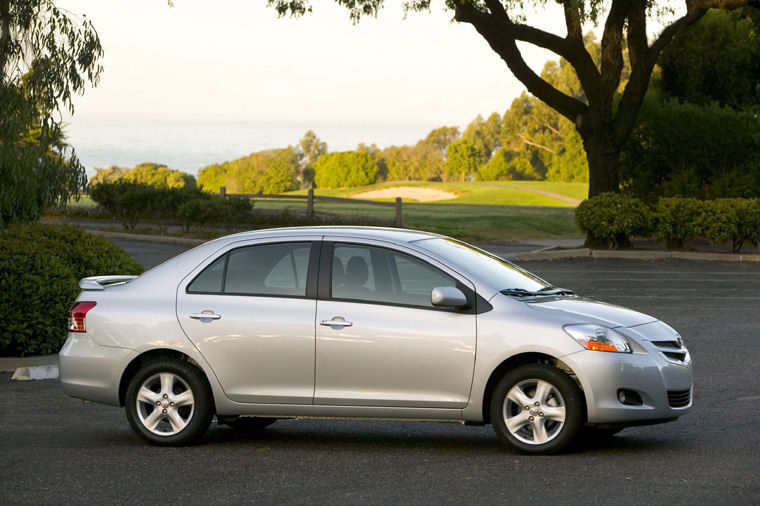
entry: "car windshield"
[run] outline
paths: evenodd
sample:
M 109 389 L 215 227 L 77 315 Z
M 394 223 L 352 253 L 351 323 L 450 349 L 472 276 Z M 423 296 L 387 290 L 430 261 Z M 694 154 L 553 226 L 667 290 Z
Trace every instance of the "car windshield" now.
M 452 265 L 458 267 L 464 272 L 468 272 L 498 290 L 506 290 L 515 289 L 535 292 L 550 285 L 540 278 L 517 266 L 505 260 L 480 249 L 462 242 L 451 239 L 437 238 L 415 240 L 416 245 L 433 253 L 448 261 Z

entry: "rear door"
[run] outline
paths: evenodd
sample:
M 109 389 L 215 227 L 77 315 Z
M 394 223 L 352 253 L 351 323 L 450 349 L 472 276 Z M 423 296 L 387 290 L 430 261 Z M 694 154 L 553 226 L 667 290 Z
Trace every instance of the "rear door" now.
M 435 308 L 430 302 L 432 288 L 442 286 L 458 286 L 473 293 L 471 285 L 423 259 L 404 251 L 383 246 L 379 243 L 367 244 L 324 241 L 320 279 L 320 296 L 317 306 L 315 404 L 340 405 L 457 408 L 465 407 L 468 402 L 474 368 L 476 337 L 476 315 L 472 312 Z
M 268 240 L 231 246 L 205 262 L 178 287 L 177 316 L 184 331 L 213 369 L 228 397 L 237 402 L 266 403 L 311 404 L 313 399 L 315 347 L 314 321 L 316 305 L 315 301 L 320 238 L 311 237 L 295 240 Z

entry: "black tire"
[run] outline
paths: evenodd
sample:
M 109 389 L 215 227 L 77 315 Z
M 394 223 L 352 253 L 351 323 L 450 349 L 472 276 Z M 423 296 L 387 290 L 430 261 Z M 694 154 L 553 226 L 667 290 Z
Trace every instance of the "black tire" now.
M 188 444 L 199 438 L 207 431 L 213 416 L 213 395 L 203 373 L 198 368 L 187 362 L 179 360 L 167 359 L 145 364 L 132 378 L 127 389 L 125 401 L 125 408 L 128 421 L 135 433 L 151 444 L 162 446 L 179 446 Z M 154 430 L 147 427 L 158 418 Z M 164 378 L 172 378 L 167 380 L 165 389 Z M 138 392 L 142 396 L 138 403 Z M 144 385 L 147 390 L 141 390 Z M 158 405 L 153 407 L 153 401 Z M 151 402 L 146 401 L 149 396 Z M 191 398 L 191 404 L 187 403 Z
M 253 417 L 239 417 L 233 420 L 224 421 L 223 423 L 237 430 L 249 432 L 256 432 L 262 430 L 278 420 L 275 418 Z
M 583 400 L 581 391 L 572 379 L 562 371 L 552 366 L 537 363 L 518 367 L 508 372 L 497 384 L 490 401 L 490 412 L 492 424 L 499 439 L 518 453 L 527 454 L 551 454 L 561 451 L 573 441 L 581 428 L 583 420 Z M 508 398 L 508 393 L 516 386 L 522 394 L 520 404 Z M 540 384 L 546 393 L 540 401 L 533 397 Z M 515 421 L 512 432 L 508 429 L 506 417 Z M 563 420 L 559 419 L 562 412 L 564 406 Z

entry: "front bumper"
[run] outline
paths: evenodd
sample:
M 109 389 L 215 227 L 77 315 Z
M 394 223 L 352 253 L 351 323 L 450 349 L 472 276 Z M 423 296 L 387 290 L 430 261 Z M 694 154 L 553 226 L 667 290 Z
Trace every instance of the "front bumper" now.
M 592 351 L 582 351 L 565 356 L 560 359 L 575 372 L 583 390 L 587 406 L 587 424 L 636 425 L 674 419 L 689 412 L 692 406 L 693 390 L 693 377 L 691 364 L 676 364 L 666 360 L 655 353 L 643 350 L 629 354 Z M 634 391 L 641 397 L 641 405 L 628 405 L 621 403 L 617 396 L 620 390 Z
M 69 333 L 67 340 L 59 353 L 59 371 L 60 379 L 64 392 L 71 396 L 117 406 L 119 405 L 119 386 L 122 372 L 128 363 L 138 355 L 132 349 L 99 345 L 85 333 Z

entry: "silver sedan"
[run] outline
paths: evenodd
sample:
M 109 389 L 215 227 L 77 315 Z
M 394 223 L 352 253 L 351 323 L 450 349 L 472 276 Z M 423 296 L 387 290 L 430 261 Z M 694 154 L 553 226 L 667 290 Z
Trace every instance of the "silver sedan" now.
M 356 227 L 307 227 L 242 233 L 211 241 L 176 257 L 138 277 L 113 275 L 82 279 L 82 291 L 71 311 L 68 338 L 60 353 L 60 376 L 64 390 L 71 396 L 123 407 L 133 431 L 153 445 L 184 445 L 202 436 L 215 416 L 218 423 L 259 431 L 279 418 L 332 417 L 430 420 L 492 425 L 500 440 L 520 453 L 545 454 L 563 450 L 582 430 L 604 437 L 628 426 L 672 421 L 691 410 L 693 381 L 690 356 L 679 334 L 663 322 L 645 314 L 579 297 L 567 289 L 556 287 L 509 262 L 454 239 L 419 231 Z

